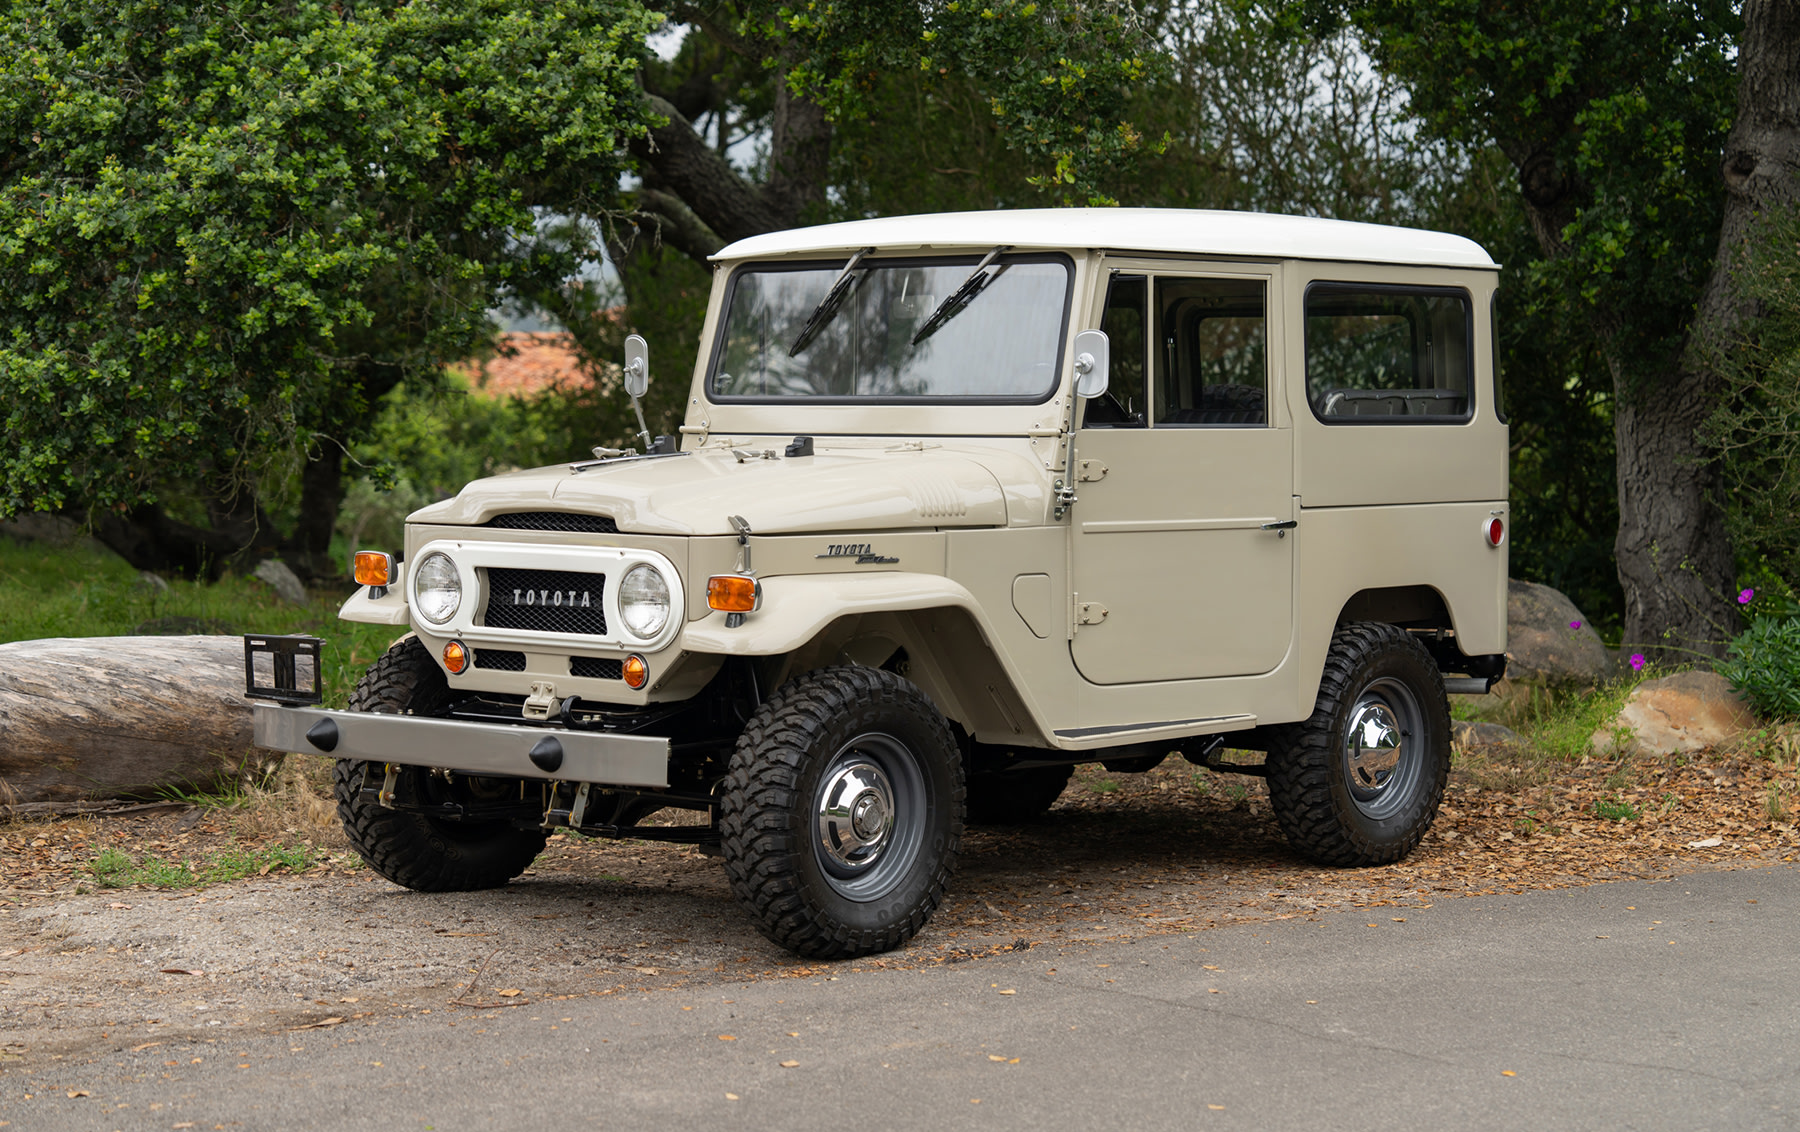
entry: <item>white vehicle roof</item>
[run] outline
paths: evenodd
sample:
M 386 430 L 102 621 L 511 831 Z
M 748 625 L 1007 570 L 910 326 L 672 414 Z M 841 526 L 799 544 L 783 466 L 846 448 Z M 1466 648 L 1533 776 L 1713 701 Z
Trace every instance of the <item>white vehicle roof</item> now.
M 873 247 L 884 252 L 930 248 L 990 248 L 1003 245 L 1023 250 L 1086 248 L 1240 258 L 1289 258 L 1492 269 L 1498 266 L 1477 243 L 1463 237 L 1424 230 L 1315 218 L 1244 212 L 1135 208 L 1062 208 L 928 214 L 867 219 L 764 234 L 737 241 L 711 258 L 725 260 Z

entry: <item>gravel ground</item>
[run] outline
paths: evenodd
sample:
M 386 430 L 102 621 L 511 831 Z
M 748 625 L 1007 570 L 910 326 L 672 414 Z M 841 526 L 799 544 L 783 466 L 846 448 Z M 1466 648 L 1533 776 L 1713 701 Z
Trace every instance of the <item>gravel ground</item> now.
M 446 895 L 413 894 L 376 877 L 346 852 L 317 799 L 289 799 L 272 812 L 185 808 L 0 826 L 0 1101 L 13 1089 L 6 1079 L 53 1061 L 165 1045 L 185 1056 L 244 1030 L 316 1031 L 435 1011 L 472 1016 L 578 996 L 651 993 L 676 986 L 829 975 L 838 968 L 798 961 L 759 936 L 733 899 L 717 860 L 672 846 L 558 837 L 528 873 L 501 891 Z M 1557 769 L 1464 752 L 1436 827 L 1407 862 L 1377 869 L 1323 870 L 1296 857 L 1276 829 L 1259 780 L 1200 772 L 1176 759 L 1145 775 L 1083 768 L 1051 813 L 1028 827 L 971 830 L 948 903 L 910 947 L 848 968 L 954 964 L 1029 946 L 1136 938 L 1355 907 L 1406 909 L 1449 898 L 1795 860 L 1800 844 L 1789 810 L 1800 791 L 1795 769 L 1744 755 L 1633 763 L 1594 762 Z M 311 864 L 198 888 L 98 887 L 92 863 L 108 848 L 144 860 L 201 862 L 218 853 L 305 844 Z

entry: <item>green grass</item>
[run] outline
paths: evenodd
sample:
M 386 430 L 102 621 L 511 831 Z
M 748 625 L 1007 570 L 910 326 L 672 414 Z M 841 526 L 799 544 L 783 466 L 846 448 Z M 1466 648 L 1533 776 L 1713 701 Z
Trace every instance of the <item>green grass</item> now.
M 216 852 L 198 861 L 189 860 L 173 861 L 150 856 L 140 859 L 116 849 L 104 849 L 87 868 L 101 888 L 120 888 L 136 886 L 159 888 L 192 888 L 227 882 L 284 867 L 293 872 L 304 872 L 312 866 L 317 851 L 307 847 L 274 845 L 253 849 L 233 849 Z
M 1624 800 L 1597 800 L 1594 805 L 1595 816 L 1604 820 L 1620 822 L 1637 820 L 1640 816 L 1640 809 Z
M 168 593 L 142 583 L 138 572 L 113 553 L 86 545 L 55 547 L 41 543 L 20 543 L 0 536 L 0 642 L 45 638 L 135 635 L 150 623 L 182 618 L 198 624 L 187 631 L 207 633 L 308 633 L 326 640 L 324 663 L 326 704 L 341 707 L 358 677 L 406 628 L 399 626 L 353 624 L 336 619 L 337 609 L 354 588 L 347 583 L 329 593 L 317 590 L 310 604 L 302 608 L 282 602 L 267 585 L 248 577 L 226 577 L 212 584 L 171 579 Z

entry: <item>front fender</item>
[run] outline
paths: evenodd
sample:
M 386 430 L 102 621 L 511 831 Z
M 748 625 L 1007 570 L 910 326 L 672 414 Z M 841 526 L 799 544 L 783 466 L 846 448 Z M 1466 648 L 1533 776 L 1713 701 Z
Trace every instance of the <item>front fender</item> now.
M 716 611 L 685 626 L 678 647 L 693 653 L 758 656 L 790 653 L 811 641 L 832 622 L 849 615 L 951 607 L 967 609 L 979 624 L 982 620 L 975 599 L 965 587 L 943 576 L 893 571 L 864 574 L 794 575 L 762 579 L 762 605 L 737 628 L 726 628 L 727 615 Z

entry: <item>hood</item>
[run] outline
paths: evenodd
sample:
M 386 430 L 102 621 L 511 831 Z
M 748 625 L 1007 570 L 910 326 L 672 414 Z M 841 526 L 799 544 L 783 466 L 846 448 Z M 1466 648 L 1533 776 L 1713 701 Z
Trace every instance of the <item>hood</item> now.
M 666 535 L 725 535 L 734 533 L 728 516 L 741 515 L 757 534 L 924 528 L 1006 526 L 1006 496 L 994 474 L 970 456 L 949 451 L 900 446 L 893 449 L 825 449 L 810 457 L 750 456 L 750 450 L 715 448 L 671 457 L 606 461 L 573 473 L 566 463 L 472 482 L 455 497 L 413 513 L 408 521 L 477 526 L 502 513 L 535 510 L 599 513 L 611 516 L 623 532 Z

